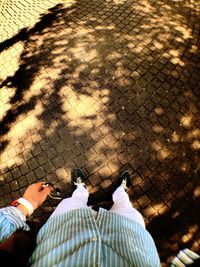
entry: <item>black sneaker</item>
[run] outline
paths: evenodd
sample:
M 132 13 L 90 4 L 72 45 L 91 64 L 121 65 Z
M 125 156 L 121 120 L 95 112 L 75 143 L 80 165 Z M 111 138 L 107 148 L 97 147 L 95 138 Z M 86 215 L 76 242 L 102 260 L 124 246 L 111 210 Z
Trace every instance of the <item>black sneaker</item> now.
M 120 176 L 120 181 L 119 179 L 120 185 L 121 186 L 123 187 L 125 191 L 127 191 L 131 184 L 131 181 L 129 171 L 124 171 Z
M 71 173 L 71 176 L 73 184 L 77 186 L 79 185 L 86 186 L 85 183 L 86 179 L 81 169 L 77 168 L 78 169 L 73 169 Z

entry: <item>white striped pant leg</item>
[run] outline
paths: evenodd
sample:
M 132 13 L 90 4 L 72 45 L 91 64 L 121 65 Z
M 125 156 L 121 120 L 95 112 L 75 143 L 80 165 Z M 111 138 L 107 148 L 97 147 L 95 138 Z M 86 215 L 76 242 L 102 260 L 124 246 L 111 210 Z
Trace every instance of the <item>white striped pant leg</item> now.
M 70 211 L 76 209 L 84 208 L 88 208 L 87 203 L 89 194 L 87 190 L 84 186 L 79 185 L 73 193 L 71 197 L 69 198 L 63 199 L 56 208 L 50 217 L 56 216 L 56 215 Z
M 131 202 L 130 201 L 128 194 L 127 194 L 122 186 L 119 186 L 115 191 L 112 196 L 114 204 L 110 210 L 112 212 L 114 212 L 121 215 L 138 222 L 140 224 L 145 228 L 145 225 L 144 220 L 141 214 L 133 207 Z

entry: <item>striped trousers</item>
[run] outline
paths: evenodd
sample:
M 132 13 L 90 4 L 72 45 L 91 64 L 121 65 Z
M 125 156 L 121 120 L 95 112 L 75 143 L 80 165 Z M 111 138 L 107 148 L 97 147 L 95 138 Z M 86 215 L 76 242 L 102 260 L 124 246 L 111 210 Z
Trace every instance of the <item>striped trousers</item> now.
M 133 207 L 128 195 L 122 186 L 119 186 L 115 191 L 112 196 L 113 201 L 114 203 L 110 211 L 126 217 L 132 220 L 136 221 L 145 228 L 145 225 L 144 220 L 141 214 Z M 77 186 L 77 189 L 75 190 L 70 198 L 63 199 L 59 204 L 52 214 L 51 217 L 55 216 L 59 214 L 63 213 L 76 209 L 85 208 L 89 208 L 91 209 L 94 216 L 96 217 L 98 213 L 92 209 L 88 206 L 87 205 L 89 194 L 88 190 L 83 186 Z

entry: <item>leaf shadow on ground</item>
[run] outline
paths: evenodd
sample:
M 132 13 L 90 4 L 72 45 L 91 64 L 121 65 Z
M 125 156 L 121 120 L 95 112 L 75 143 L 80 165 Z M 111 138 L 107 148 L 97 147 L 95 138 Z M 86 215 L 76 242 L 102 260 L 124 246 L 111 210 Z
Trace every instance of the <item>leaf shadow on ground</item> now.
M 19 41 L 24 43 L 24 49 L 21 55 L 19 68 L 14 75 L 1 82 L 1 87 L 15 88 L 10 101 L 12 107 L 4 116 L 0 124 L 2 139 L 3 137 L 2 155 L 11 153 L 9 145 L 15 143 L 18 152 L 16 156 L 20 161 L 10 165 L 3 170 L 5 179 L 2 183 L 3 191 L 7 204 L 21 192 L 29 183 L 45 179 L 65 189 L 68 196 L 70 191 L 70 170 L 73 166 L 82 167 L 88 176 L 91 196 L 89 203 L 97 205 L 97 201 L 109 208 L 111 204 L 111 194 L 120 170 L 128 168 L 132 174 L 132 185 L 130 196 L 133 203 L 145 216 L 148 229 L 155 239 L 162 262 L 166 262 L 184 246 L 188 246 L 196 251 L 199 238 L 199 218 L 196 213 L 199 197 L 199 140 L 200 136 L 199 123 L 199 78 L 197 72 L 199 55 L 198 42 L 198 29 L 192 32 L 194 21 L 186 19 L 191 10 L 185 5 L 183 9 L 177 3 L 175 10 L 172 1 L 143 1 L 139 4 L 133 1 L 127 1 L 117 5 L 112 1 L 86 2 L 78 1 L 68 8 L 58 5 L 48 11 L 32 29 L 24 29 L 14 37 L 0 45 L 1 51 Z M 30 117 L 31 127 L 25 128 L 24 134 L 15 140 L 12 133 L 15 124 L 19 124 Z M 45 221 L 52 211 L 51 207 L 59 202 L 50 200 L 36 213 L 35 217 L 41 216 Z

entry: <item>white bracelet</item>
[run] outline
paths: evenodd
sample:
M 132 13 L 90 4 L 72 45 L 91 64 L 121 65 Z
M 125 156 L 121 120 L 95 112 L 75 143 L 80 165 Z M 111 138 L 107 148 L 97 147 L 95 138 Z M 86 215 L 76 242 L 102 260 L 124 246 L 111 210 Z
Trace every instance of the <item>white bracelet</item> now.
M 28 211 L 28 216 L 31 216 L 34 210 L 34 209 L 31 203 L 27 200 L 23 198 L 20 198 L 16 201 L 18 201 L 18 203 L 22 204 Z

